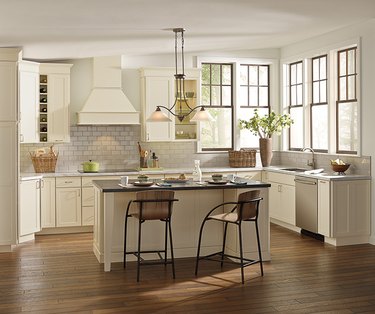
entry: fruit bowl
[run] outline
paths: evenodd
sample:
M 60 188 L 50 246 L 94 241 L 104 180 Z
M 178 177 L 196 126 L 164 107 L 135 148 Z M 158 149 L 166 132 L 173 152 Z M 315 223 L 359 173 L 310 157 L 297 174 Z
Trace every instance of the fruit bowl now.
M 331 164 L 331 167 L 334 172 L 343 173 L 341 174 L 345 173 L 345 172 L 350 166 L 350 164 Z

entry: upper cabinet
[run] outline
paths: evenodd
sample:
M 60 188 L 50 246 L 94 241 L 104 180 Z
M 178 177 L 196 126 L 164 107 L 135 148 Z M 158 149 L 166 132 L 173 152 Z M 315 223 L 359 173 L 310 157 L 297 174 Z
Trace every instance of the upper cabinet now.
M 39 142 L 39 93 L 39 63 L 24 61 L 19 61 L 19 96 L 20 118 L 20 143 L 35 143 Z
M 172 107 L 175 101 L 175 81 L 174 77 L 175 69 L 169 68 L 143 68 L 141 72 L 142 118 L 142 133 L 141 131 L 142 140 L 150 142 L 157 141 L 189 141 L 197 139 L 197 126 L 196 122 L 190 122 L 190 118 L 197 112 L 194 112 L 182 122 L 164 109 L 161 110 L 174 122 L 146 122 L 147 118 L 154 112 L 157 106 L 164 106 L 168 108 Z M 186 75 L 185 84 L 185 95 L 190 107 L 194 107 L 200 105 L 200 69 L 189 69 L 184 71 Z M 179 110 L 180 106 L 183 111 L 187 110 L 185 104 L 177 103 L 174 110 Z
M 71 64 L 40 64 L 39 95 L 39 136 L 40 142 L 50 142 L 54 143 L 70 141 L 69 124 L 70 87 L 70 72 Z
M 17 63 L 13 62 L 3 61 L 1 59 L 0 64 L 0 118 L 0 122 L 14 122 L 18 121 L 18 113 L 16 104 L 17 90 Z M 1 51 L 0 53 L 0 59 L 1 57 Z

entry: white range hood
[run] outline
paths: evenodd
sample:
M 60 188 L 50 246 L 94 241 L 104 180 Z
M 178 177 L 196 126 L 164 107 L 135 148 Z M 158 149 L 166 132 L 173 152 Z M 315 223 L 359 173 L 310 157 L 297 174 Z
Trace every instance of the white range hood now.
M 122 90 L 121 77 L 121 56 L 113 56 L 109 57 L 97 57 L 93 58 L 93 88 L 81 111 L 77 113 L 78 119 L 77 125 L 102 125 L 140 124 L 140 117 L 139 112 L 136 111 L 127 97 Z

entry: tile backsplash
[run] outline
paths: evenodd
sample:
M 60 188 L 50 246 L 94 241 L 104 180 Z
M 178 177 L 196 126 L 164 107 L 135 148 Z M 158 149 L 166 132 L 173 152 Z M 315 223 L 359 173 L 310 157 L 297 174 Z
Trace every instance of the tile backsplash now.
M 74 172 L 81 168 L 84 161 L 92 160 L 100 163 L 101 169 L 114 169 L 137 168 L 139 164 L 138 142 L 140 141 L 140 126 L 70 126 L 70 133 L 71 139 L 70 143 L 58 144 L 54 146 L 59 155 L 55 172 Z M 196 142 L 141 142 L 142 148 L 156 153 L 159 158 L 159 167 L 172 168 L 193 168 L 195 159 L 200 159 L 202 167 L 229 167 L 228 153 L 196 153 Z M 330 171 L 330 160 L 339 158 L 352 164 L 347 173 L 369 175 L 371 174 L 370 163 L 370 157 L 361 157 L 315 154 L 316 162 L 316 168 L 323 168 Z M 274 151 L 272 165 L 283 165 L 296 167 L 309 168 L 306 164 L 307 160 L 311 160 L 311 152 L 278 152 Z M 21 144 L 20 158 L 21 164 L 21 172 L 35 172 L 28 152 L 47 146 L 47 144 Z M 256 165 L 261 166 L 259 153 L 256 154 Z
M 92 160 L 100 163 L 101 169 L 113 169 L 136 168 L 139 166 L 139 156 L 137 143 L 140 141 L 140 126 L 128 125 L 130 126 L 70 126 L 70 133 L 71 139 L 70 143 L 56 144 L 54 148 L 59 154 L 55 172 L 67 172 L 76 171 L 83 168 L 81 164 L 85 161 Z M 176 168 L 193 168 L 194 164 L 194 159 L 200 159 L 202 167 L 220 167 L 229 166 L 228 153 L 204 154 L 196 154 L 196 142 L 155 142 L 151 143 L 141 142 L 142 148 L 154 152 L 159 159 L 159 163 L 160 167 Z M 49 145 L 41 143 L 39 144 L 21 144 L 21 150 L 20 154 L 21 164 L 21 172 L 35 172 L 29 155 L 29 152 Z

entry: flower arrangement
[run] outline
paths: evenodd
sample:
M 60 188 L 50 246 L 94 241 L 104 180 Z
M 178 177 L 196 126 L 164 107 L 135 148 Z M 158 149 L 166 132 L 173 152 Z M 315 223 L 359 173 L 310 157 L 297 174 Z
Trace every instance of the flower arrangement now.
M 263 116 L 259 116 L 257 109 L 254 109 L 254 115 L 248 121 L 240 119 L 239 122 L 240 129 L 247 129 L 255 135 L 257 135 L 261 138 L 271 138 L 273 134 L 280 135 L 283 129 L 291 126 L 295 122 L 291 118 L 289 114 L 277 114 L 273 111 L 269 114 Z

